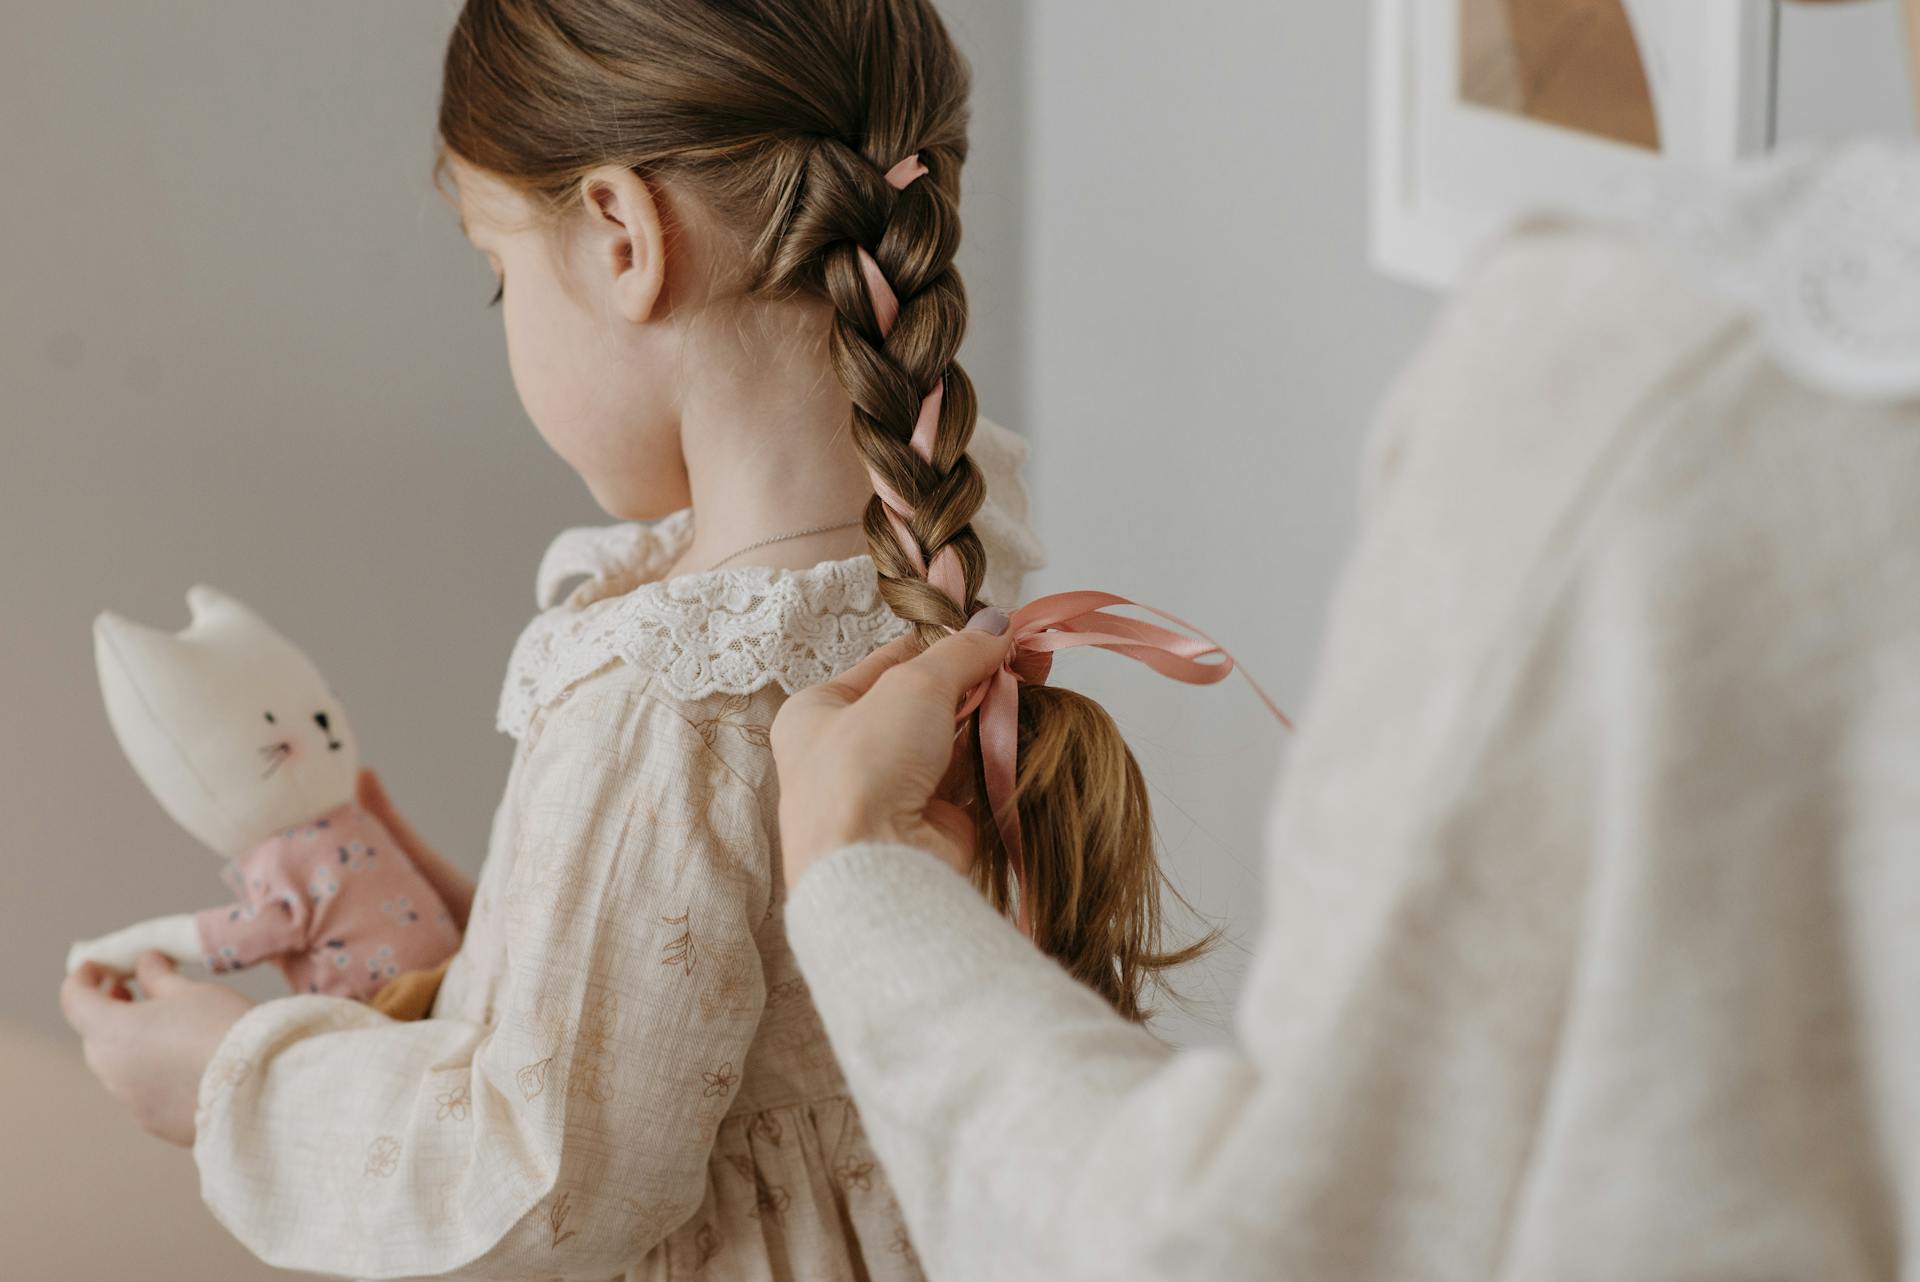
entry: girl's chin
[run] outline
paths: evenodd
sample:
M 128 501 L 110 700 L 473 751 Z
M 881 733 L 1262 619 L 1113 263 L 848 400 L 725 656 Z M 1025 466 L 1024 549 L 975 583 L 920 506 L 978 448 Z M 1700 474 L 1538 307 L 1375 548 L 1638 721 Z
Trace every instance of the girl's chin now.
M 690 506 L 690 497 L 682 493 L 658 494 L 596 486 L 589 482 L 588 489 L 601 509 L 615 520 L 643 522 L 660 520 Z

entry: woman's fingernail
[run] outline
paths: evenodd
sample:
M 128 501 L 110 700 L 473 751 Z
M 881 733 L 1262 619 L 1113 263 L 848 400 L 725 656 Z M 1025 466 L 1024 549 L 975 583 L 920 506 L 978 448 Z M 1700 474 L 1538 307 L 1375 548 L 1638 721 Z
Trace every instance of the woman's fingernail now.
M 966 626 L 966 630 L 986 632 L 995 636 L 1005 635 L 1010 625 L 1010 617 L 1006 611 L 997 607 L 986 607 L 974 614 Z

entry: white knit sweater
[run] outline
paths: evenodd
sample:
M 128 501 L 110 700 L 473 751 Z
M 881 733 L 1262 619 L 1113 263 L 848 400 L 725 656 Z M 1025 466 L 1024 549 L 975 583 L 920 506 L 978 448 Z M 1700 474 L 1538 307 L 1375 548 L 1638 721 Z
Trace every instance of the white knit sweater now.
M 792 942 L 932 1278 L 1265 1279 L 1894 1279 L 1920 1274 L 1920 940 L 1920 404 L 1893 398 L 1920 390 L 1920 238 L 1906 235 L 1920 158 L 1881 150 L 1829 160 L 1722 210 L 1747 240 L 1719 242 L 1707 275 L 1624 234 L 1544 228 L 1508 244 L 1457 302 L 1388 405 L 1375 446 L 1367 524 L 1340 591 L 1317 687 L 1286 772 L 1271 833 L 1268 917 L 1230 1050 L 1170 1051 L 1068 980 L 928 854 L 884 845 L 843 850 L 800 880 L 787 909 Z M 1672 236 L 1698 262 L 1710 219 Z

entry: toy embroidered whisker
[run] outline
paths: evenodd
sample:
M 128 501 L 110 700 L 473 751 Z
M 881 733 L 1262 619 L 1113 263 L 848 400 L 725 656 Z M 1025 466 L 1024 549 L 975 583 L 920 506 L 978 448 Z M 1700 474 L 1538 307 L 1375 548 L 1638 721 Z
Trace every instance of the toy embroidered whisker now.
M 259 751 L 261 756 L 266 759 L 268 763 L 260 776 L 263 780 L 272 776 L 292 756 L 292 744 L 285 740 L 262 746 Z

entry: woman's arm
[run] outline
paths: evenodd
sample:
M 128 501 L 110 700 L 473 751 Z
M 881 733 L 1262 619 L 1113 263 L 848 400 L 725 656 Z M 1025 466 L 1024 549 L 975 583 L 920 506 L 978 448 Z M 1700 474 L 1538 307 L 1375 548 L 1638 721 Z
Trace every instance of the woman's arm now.
M 621 1272 L 701 1205 L 712 1141 L 729 1101 L 710 1075 L 743 1067 L 763 999 L 756 967 L 737 1006 L 706 1019 L 679 969 L 661 965 L 662 947 L 679 929 L 663 919 L 692 915 L 708 946 L 756 955 L 750 931 L 769 904 L 768 840 L 754 795 L 722 766 L 683 719 L 615 674 L 581 688 L 551 713 L 516 774 L 509 888 L 475 917 L 473 931 L 505 931 L 506 961 L 486 1023 L 446 1017 L 396 1025 L 361 1004 L 303 996 L 257 1006 L 231 1029 L 202 1082 L 195 1150 L 208 1206 L 247 1247 L 277 1266 L 369 1278 L 607 1276 Z

